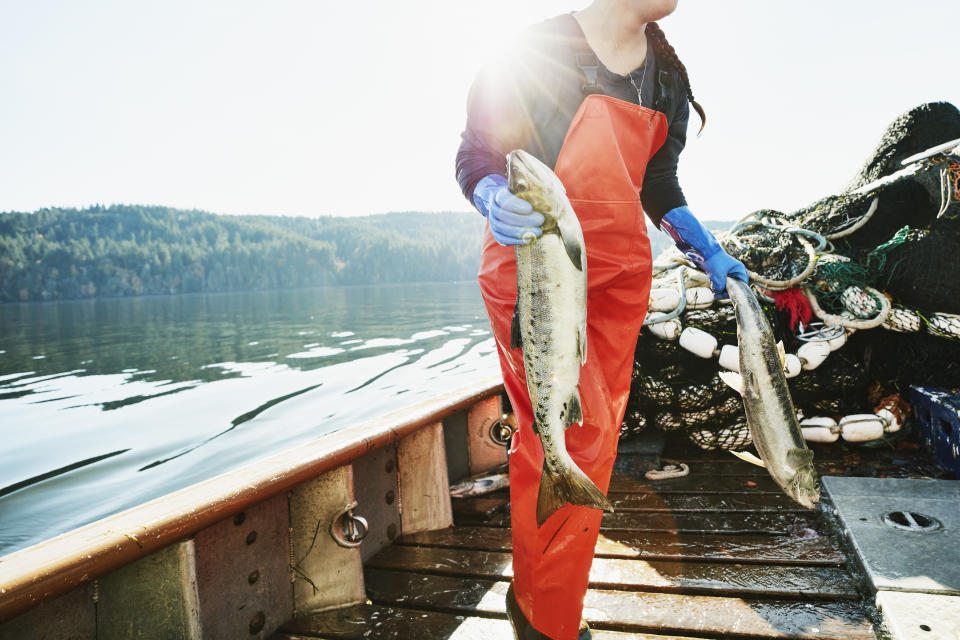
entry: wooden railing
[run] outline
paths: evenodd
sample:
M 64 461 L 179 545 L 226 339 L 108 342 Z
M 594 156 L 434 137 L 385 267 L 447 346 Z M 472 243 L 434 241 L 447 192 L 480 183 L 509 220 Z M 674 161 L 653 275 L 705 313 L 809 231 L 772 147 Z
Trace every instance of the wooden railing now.
M 463 414 L 465 445 L 476 448 L 480 467 L 497 465 L 504 453 L 482 453 L 483 446 L 469 444 L 482 440 L 489 423 L 499 415 L 500 378 L 486 378 L 464 388 L 438 394 L 428 400 L 320 437 L 309 443 L 256 462 L 0 558 L 0 622 L 11 619 L 36 606 L 114 572 L 175 543 L 220 526 L 230 526 L 240 530 L 244 512 L 287 491 L 287 499 L 277 510 L 285 519 L 289 508 L 289 549 L 271 549 L 270 554 L 282 553 L 282 566 L 296 571 L 296 557 L 314 552 L 324 515 L 297 516 L 302 505 L 322 501 L 328 509 L 355 499 L 351 464 L 378 449 L 397 443 L 386 457 L 386 471 L 396 468 L 390 480 L 404 502 L 402 532 L 444 525 L 444 514 L 431 514 L 430 504 L 418 504 L 418 495 L 430 492 L 425 487 L 446 482 L 446 468 L 432 476 L 419 469 L 431 466 L 427 458 L 439 447 L 440 464 L 447 464 L 443 454 L 445 436 L 440 422 Z M 294 593 L 293 611 L 337 604 L 342 598 L 328 602 L 316 594 L 316 580 L 310 580 L 302 599 Z M 198 552 L 191 546 L 183 561 L 191 572 L 203 571 L 192 566 L 206 561 L 192 556 Z M 252 585 L 260 576 L 258 570 L 243 574 Z M 202 630 L 186 630 L 184 637 L 204 637 Z M 258 532 L 247 532 L 245 543 L 252 546 Z M 296 492 L 323 477 L 326 484 Z M 256 637 L 257 619 L 251 619 L 249 637 Z M 0 639 L 12 626 L 0 624 Z M 191 588 L 203 596 L 203 584 Z M 270 518 L 265 518 L 261 531 L 270 526 Z M 91 598 L 97 603 L 99 595 L 94 587 Z M 385 502 L 391 504 L 390 489 Z

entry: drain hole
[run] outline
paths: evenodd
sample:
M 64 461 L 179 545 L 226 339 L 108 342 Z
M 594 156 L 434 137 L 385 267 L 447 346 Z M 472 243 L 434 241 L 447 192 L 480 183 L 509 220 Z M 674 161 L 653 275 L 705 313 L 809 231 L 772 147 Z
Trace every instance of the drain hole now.
M 887 514 L 882 518 L 887 525 L 904 530 L 918 532 L 928 532 L 940 528 L 941 524 L 937 519 L 917 512 L 901 511 L 895 511 Z
M 927 626 L 929 625 L 921 624 L 920 627 L 920 629 L 927 632 L 931 631 L 931 627 Z

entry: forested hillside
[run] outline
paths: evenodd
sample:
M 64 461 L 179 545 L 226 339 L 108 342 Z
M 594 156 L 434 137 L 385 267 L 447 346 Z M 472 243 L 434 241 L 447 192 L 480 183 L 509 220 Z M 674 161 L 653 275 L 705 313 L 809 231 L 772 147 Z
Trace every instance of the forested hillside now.
M 47 209 L 31 213 L 0 213 L 0 302 L 94 297 L 287 288 L 333 284 L 466 280 L 476 277 L 483 220 L 477 213 L 395 213 L 357 218 L 305 218 L 217 215 L 199 211 L 147 206 L 115 206 L 84 209 Z
M 112 206 L 83 209 L 46 209 L 31 213 L 0 213 L 0 302 L 52 300 L 115 296 L 293 288 L 318 285 L 470 280 L 476 277 L 484 219 L 479 214 L 463 212 L 420 213 L 410 212 L 348 218 L 298 218 L 274 216 L 231 216 L 153 206 Z M 671 243 L 666 235 L 651 228 L 650 234 L 654 256 Z M 728 223 L 706 223 L 711 228 L 725 228 Z

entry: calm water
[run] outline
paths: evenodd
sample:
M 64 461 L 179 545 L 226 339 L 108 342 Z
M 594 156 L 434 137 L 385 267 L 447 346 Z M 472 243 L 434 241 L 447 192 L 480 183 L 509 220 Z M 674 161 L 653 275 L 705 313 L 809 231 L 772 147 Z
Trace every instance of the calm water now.
M 354 423 L 498 371 L 493 342 L 476 283 L 323 288 L 308 290 L 85 301 L 0 306 L 0 555 L 7 553 Z

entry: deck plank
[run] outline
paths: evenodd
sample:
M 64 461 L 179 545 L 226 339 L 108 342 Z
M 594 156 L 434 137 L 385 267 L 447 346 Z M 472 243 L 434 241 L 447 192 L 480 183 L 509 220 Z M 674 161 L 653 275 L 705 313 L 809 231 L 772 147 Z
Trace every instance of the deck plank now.
M 727 512 L 715 513 L 709 512 L 687 513 L 627 511 L 618 511 L 604 514 L 601 524 L 601 531 L 626 531 L 656 533 L 753 534 L 785 535 L 790 531 L 809 529 L 821 535 L 825 534 L 826 530 L 818 513 L 804 510 L 803 512 Z M 454 519 L 457 526 L 477 526 L 510 527 L 510 516 L 504 511 L 496 511 L 496 516 L 489 520 L 480 515 L 481 511 L 465 509 Z
M 776 511 L 787 512 L 804 512 L 808 511 L 783 493 L 705 494 L 701 492 L 678 492 L 663 494 L 649 492 L 633 493 L 611 492 L 609 496 L 611 502 L 617 511 L 644 511 L 683 513 L 687 512 L 700 513 Z M 455 515 L 477 515 L 490 517 L 499 511 L 506 511 L 509 498 L 507 491 L 498 491 L 481 497 L 459 498 L 453 500 Z
M 611 493 L 632 493 L 636 492 L 651 493 L 692 493 L 717 494 L 721 495 L 747 493 L 749 494 L 766 493 L 783 494 L 781 490 L 768 475 L 744 476 L 706 476 L 692 475 L 681 478 L 652 481 L 626 474 L 614 473 L 609 488 Z
M 649 561 L 637 559 L 595 558 L 590 573 L 590 584 L 593 588 L 695 593 L 723 593 L 727 595 L 801 598 L 808 597 L 833 599 L 857 597 L 856 586 L 845 571 L 836 568 L 816 566 L 748 565 L 734 565 L 727 563 L 687 563 L 671 561 Z M 380 553 L 368 562 L 368 568 L 407 571 L 451 576 L 495 579 L 512 576 L 511 553 L 503 552 L 439 548 L 394 546 Z
M 764 476 L 768 473 L 765 469 L 737 458 L 731 454 L 725 453 L 718 457 L 705 458 L 701 457 L 691 458 L 684 457 L 676 460 L 689 466 L 691 476 Z M 640 468 L 647 458 L 634 454 L 621 452 L 617 457 L 617 469 L 629 469 Z M 841 459 L 820 458 L 815 456 L 814 462 L 819 473 L 834 472 L 847 464 Z
M 596 548 L 597 557 L 658 560 L 793 564 L 837 566 L 843 564 L 844 560 L 833 538 L 823 537 L 808 539 L 791 536 L 757 535 L 727 536 L 708 534 L 642 534 L 612 531 L 601 535 Z M 512 548 L 511 530 L 497 527 L 457 527 L 402 536 L 395 544 L 409 546 L 442 547 L 511 552 Z
M 820 519 L 816 512 L 805 511 L 801 513 L 757 512 L 749 513 L 677 513 L 639 512 L 621 512 L 605 513 L 601 523 L 601 530 L 609 531 L 614 530 L 629 531 L 709 533 L 728 534 L 755 533 L 783 535 L 790 530 L 809 528 L 815 531 L 822 531 Z
M 436 611 L 427 611 L 373 604 L 361 605 L 314 614 L 292 620 L 283 626 L 270 640 L 465 640 L 514 640 L 510 625 L 505 616 L 491 617 L 472 616 Z M 659 635 L 601 630 L 596 630 L 592 633 L 594 640 L 720 640 L 702 636 L 696 639 L 670 635 Z
M 863 608 L 849 600 L 813 603 L 786 599 L 751 599 L 590 589 L 584 599 L 584 616 L 593 627 L 636 632 L 721 635 L 725 637 L 747 636 L 753 638 L 815 638 L 829 640 L 873 640 L 872 626 Z M 377 604 L 473 615 L 499 615 L 504 613 L 506 592 L 509 583 L 504 581 L 469 579 L 367 569 L 368 596 Z

